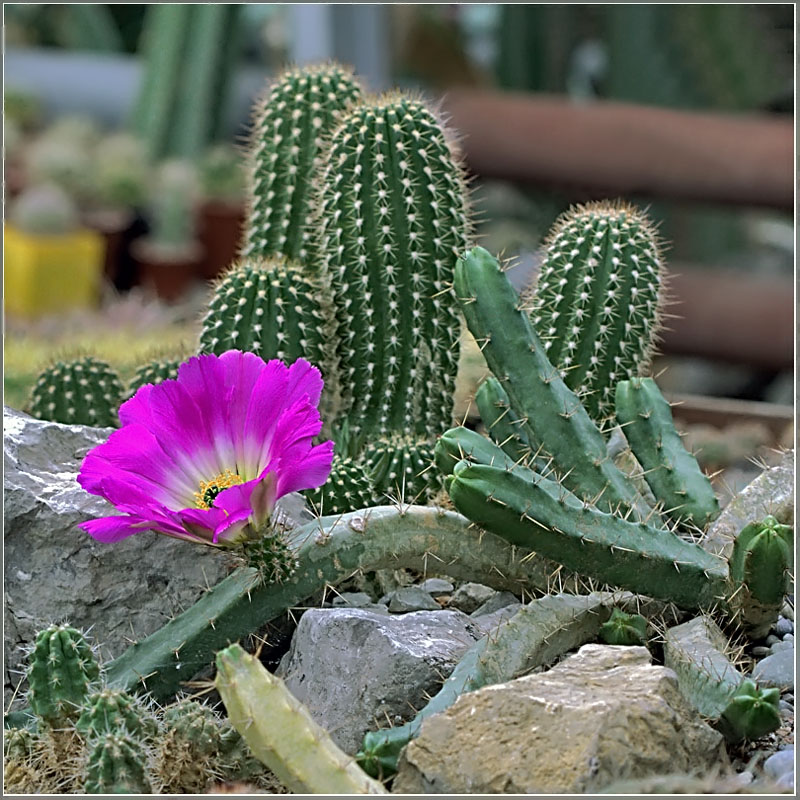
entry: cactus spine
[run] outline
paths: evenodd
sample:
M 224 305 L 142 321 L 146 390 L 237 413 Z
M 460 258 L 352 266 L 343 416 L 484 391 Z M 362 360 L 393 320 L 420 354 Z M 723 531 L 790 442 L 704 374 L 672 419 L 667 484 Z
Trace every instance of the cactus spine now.
M 387 497 L 401 498 L 403 502 L 424 504 L 432 500 L 437 491 L 441 488 L 440 477 L 433 467 L 434 445 L 424 440 L 401 436 L 394 436 L 387 439 L 381 439 L 368 443 L 363 452 L 362 458 L 370 474 L 376 495 L 380 498 Z
M 28 675 L 31 707 L 36 715 L 51 727 L 59 727 L 78 715 L 80 707 L 88 696 L 91 685 L 98 680 L 100 671 L 91 649 L 80 631 L 65 625 L 53 625 L 38 633 L 30 659 Z
M 305 493 L 311 508 L 321 515 L 344 513 L 366 508 L 374 503 L 375 494 L 372 481 L 369 474 L 361 462 L 348 457 L 336 454 L 334 458 L 329 478 L 323 486 Z
M 136 700 L 123 691 L 104 688 L 87 698 L 81 708 L 81 712 L 74 727 L 85 740 L 105 733 L 122 732 L 140 739 L 151 739 L 155 737 L 157 729 L 155 721 Z
M 542 341 L 550 362 L 559 369 L 566 384 L 582 399 L 591 418 L 600 424 L 613 413 L 614 387 L 617 381 L 639 375 L 648 369 L 659 329 L 663 302 L 663 261 L 655 230 L 644 214 L 628 204 L 603 201 L 571 209 L 557 220 L 546 241 L 546 254 L 534 292 L 529 299 L 533 326 Z
M 31 414 L 40 419 L 69 424 L 79 424 L 105 427 L 118 426 L 117 411 L 123 396 L 123 388 L 117 373 L 109 364 L 90 356 L 57 362 L 43 371 L 38 378 L 31 395 Z
M 87 794 L 148 794 L 153 791 L 146 774 L 147 754 L 142 745 L 134 738 L 118 733 L 106 732 L 95 739 L 91 745 L 84 788 Z
M 336 313 L 342 386 L 351 391 L 343 400 L 343 410 L 355 432 L 383 435 L 395 432 L 436 436 L 446 429 L 451 421 L 460 327 L 456 301 L 450 287 L 456 255 L 464 249 L 469 231 L 464 178 L 445 130 L 422 103 L 397 94 L 349 108 L 341 117 L 324 152 L 324 166 L 316 186 L 317 237 L 314 245 L 325 274 L 331 278 Z
M 293 697 L 280 679 L 273 676 L 254 658 L 237 645 L 231 645 L 216 656 L 217 669 L 216 686 L 222 697 L 232 724 L 246 740 L 253 753 L 268 766 L 291 792 L 301 793 L 350 794 L 386 794 L 384 787 L 366 775 L 354 761 L 334 744 L 328 733 L 314 721 L 305 706 Z
M 709 480 L 702 472 L 695 458 L 686 451 L 674 426 L 670 408 L 652 378 L 634 378 L 617 383 L 616 388 L 616 418 L 623 430 L 634 454 L 644 470 L 644 476 L 656 499 L 664 506 L 666 515 L 679 522 L 688 522 L 703 530 L 719 513 L 719 504 Z
M 305 263 L 308 256 L 308 219 L 310 212 L 310 185 L 324 137 L 328 134 L 338 113 L 361 96 L 360 86 L 350 71 L 335 64 L 290 70 L 280 76 L 257 108 L 251 143 L 251 179 L 249 183 L 249 222 L 243 255 L 253 257 L 281 255 Z
M 180 359 L 163 358 L 165 359 L 156 359 L 138 367 L 128 386 L 128 396 L 134 395 L 138 389 L 145 385 L 150 384 L 156 385 L 166 380 L 177 379 L 178 368 L 183 361 Z

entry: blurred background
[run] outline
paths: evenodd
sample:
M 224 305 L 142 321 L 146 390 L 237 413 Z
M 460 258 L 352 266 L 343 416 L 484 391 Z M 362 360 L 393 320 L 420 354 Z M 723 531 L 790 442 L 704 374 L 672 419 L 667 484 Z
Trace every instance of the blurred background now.
M 675 414 L 701 445 L 710 465 L 729 463 L 793 442 L 794 362 L 794 5 L 518 5 L 486 4 L 384 5 L 4 4 L 5 403 L 23 409 L 35 374 L 59 353 L 88 350 L 108 360 L 125 375 L 147 354 L 166 350 L 192 352 L 209 284 L 234 258 L 245 212 L 242 153 L 255 99 L 284 65 L 337 59 L 352 66 L 374 92 L 397 86 L 420 92 L 438 104 L 456 131 L 473 183 L 482 245 L 515 261 L 511 279 L 520 287 L 536 271 L 540 243 L 557 216 L 575 202 L 618 196 L 647 208 L 665 241 L 674 302 L 655 371 L 663 388 L 684 402 Z M 464 409 L 483 369 L 479 355 L 467 347 L 460 401 Z M 59 263 L 59 280 L 43 281 L 33 265 Z

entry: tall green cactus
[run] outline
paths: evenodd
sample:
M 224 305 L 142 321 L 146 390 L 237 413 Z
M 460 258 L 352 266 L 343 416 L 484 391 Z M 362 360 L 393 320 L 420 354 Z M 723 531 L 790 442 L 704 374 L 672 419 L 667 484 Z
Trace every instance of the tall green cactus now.
M 116 371 L 108 364 L 91 355 L 57 362 L 46 369 L 39 375 L 32 391 L 30 403 L 31 414 L 37 418 L 67 424 L 78 424 L 102 427 L 118 426 L 117 410 L 124 394 L 122 385 Z
M 292 69 L 280 75 L 256 108 L 251 140 L 249 196 L 250 214 L 243 255 L 253 257 L 283 255 L 306 264 L 308 251 L 311 180 L 318 165 L 317 161 L 324 137 L 328 135 L 338 113 L 361 96 L 361 87 L 351 72 L 335 63 Z
M 655 229 L 644 213 L 627 204 L 603 201 L 573 208 L 558 219 L 548 235 L 544 260 L 534 289 L 525 292 L 533 326 L 542 341 L 550 362 L 559 369 L 565 382 L 582 400 L 590 416 L 599 424 L 613 413 L 614 388 L 617 381 L 640 375 L 648 369 L 658 334 L 664 298 L 663 258 Z
M 436 436 L 451 424 L 460 327 L 457 305 L 451 286 L 456 256 L 465 248 L 470 229 L 463 172 L 445 128 L 424 104 L 398 93 L 349 108 L 340 118 L 323 153 L 324 163 L 316 184 L 316 239 L 313 259 L 331 279 L 338 326 L 337 338 L 344 409 L 355 431 L 377 436 L 396 432 Z

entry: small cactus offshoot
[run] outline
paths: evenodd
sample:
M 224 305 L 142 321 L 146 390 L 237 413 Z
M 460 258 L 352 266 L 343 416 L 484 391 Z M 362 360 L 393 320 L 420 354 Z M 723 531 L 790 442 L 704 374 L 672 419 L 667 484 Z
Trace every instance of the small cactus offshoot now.
M 432 500 L 434 496 L 441 488 L 440 476 L 434 467 L 434 444 L 426 440 L 397 435 L 386 439 L 379 439 L 366 445 L 362 455 L 362 459 L 370 475 L 376 495 L 380 498 L 387 497 L 399 498 L 404 502 L 424 504 Z
M 147 754 L 142 744 L 135 738 L 122 733 L 105 732 L 95 739 L 90 746 L 84 789 L 87 794 L 148 794 L 152 792 L 152 787 L 147 775 Z
M 362 462 L 345 456 L 335 455 L 328 480 L 320 487 L 305 493 L 310 506 L 317 514 L 324 515 L 339 514 L 366 508 L 374 503 L 375 498 L 373 484 L 369 474 Z
M 757 739 L 779 728 L 781 723 L 779 706 L 780 692 L 778 688 L 759 689 L 753 681 L 744 680 L 731 698 L 722 714 L 719 725 L 728 738 L 735 740 L 747 739 L 752 740 Z
M 123 387 L 115 370 L 107 363 L 91 356 L 57 362 L 43 371 L 39 376 L 32 392 L 30 406 L 32 415 L 40 419 L 67 424 L 78 424 L 102 427 L 113 427 L 118 425 L 117 411 L 123 396 Z
M 614 608 L 609 619 L 600 627 L 599 636 L 604 643 L 612 645 L 622 645 L 627 646 L 644 645 L 647 638 L 647 621 L 643 616 L 636 614 L 630 614 L 619 609 Z

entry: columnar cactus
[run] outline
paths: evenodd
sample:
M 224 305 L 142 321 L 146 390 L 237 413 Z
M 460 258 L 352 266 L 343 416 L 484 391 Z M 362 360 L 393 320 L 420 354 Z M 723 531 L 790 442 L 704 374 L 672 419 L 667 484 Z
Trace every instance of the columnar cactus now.
M 30 702 L 34 713 L 49 726 L 57 727 L 78 716 L 80 707 L 86 699 L 93 683 L 97 681 L 100 673 L 99 666 L 89 646 L 80 631 L 65 625 L 51 625 L 37 635 L 33 651 L 30 657 L 28 675 Z
M 644 471 L 644 477 L 658 502 L 663 505 L 665 514 L 674 520 L 690 523 L 701 530 L 719 514 L 719 504 L 709 480 L 702 472 L 696 460 L 683 446 L 673 423 L 671 409 L 652 378 L 633 378 L 617 383 L 615 396 L 616 417 L 634 454 Z
M 589 415 L 600 424 L 613 413 L 614 387 L 617 381 L 640 375 L 648 369 L 658 334 L 664 299 L 663 259 L 655 229 L 644 214 L 629 204 L 603 201 L 575 207 L 559 218 L 547 237 L 545 256 L 535 288 L 528 296 L 532 324 L 541 339 L 550 362 L 559 369 L 565 382 L 583 401 Z
M 152 787 L 147 775 L 147 754 L 140 742 L 136 738 L 120 733 L 107 732 L 94 739 L 90 748 L 84 789 L 87 794 L 148 794 L 152 792 Z
M 138 367 L 128 386 L 128 396 L 132 396 L 140 388 L 145 385 L 150 384 L 156 385 L 166 380 L 176 379 L 179 365 L 182 363 L 182 359 L 176 358 L 160 358 L 151 361 Z
M 309 232 L 307 221 L 310 214 L 310 184 L 322 143 L 334 123 L 337 113 L 361 97 L 361 87 L 350 71 L 335 64 L 290 69 L 280 76 L 257 106 L 251 144 L 251 178 L 249 184 L 250 213 L 243 256 L 254 257 L 283 255 L 303 263 L 307 262 Z
M 314 721 L 307 708 L 294 698 L 279 678 L 273 676 L 254 658 L 237 645 L 233 645 L 218 653 L 216 686 L 222 697 L 232 724 L 247 742 L 254 754 L 273 771 L 290 791 L 298 793 L 349 794 L 386 794 L 383 786 L 365 774 L 357 764 L 334 744 L 329 734 Z
M 366 508 L 374 503 L 375 495 L 372 481 L 368 472 L 360 461 L 336 454 L 334 458 L 329 478 L 323 486 L 305 493 L 311 508 L 321 515 L 339 514 Z
M 107 688 L 103 689 L 88 696 L 81 708 L 81 712 L 75 724 L 75 729 L 87 740 L 105 733 L 124 733 L 140 739 L 153 739 L 157 731 L 157 724 L 154 717 L 144 708 L 141 702 L 124 692 Z
M 86 356 L 71 360 L 60 361 L 47 368 L 40 374 L 32 391 L 30 406 L 32 415 L 40 419 L 69 424 L 79 424 L 103 427 L 118 426 L 117 410 L 124 394 L 121 382 L 115 370 L 107 363 L 91 356 Z
M 451 286 L 456 256 L 465 248 L 470 229 L 463 172 L 446 131 L 424 104 L 396 93 L 349 109 L 342 114 L 323 153 L 324 165 L 316 183 L 315 258 L 331 281 L 338 328 L 337 340 L 344 410 L 356 432 L 381 435 L 397 432 L 434 436 L 443 432 L 451 422 L 460 328 L 457 305 Z
M 319 282 L 307 276 L 301 266 L 281 258 L 259 259 L 247 258 L 231 266 L 218 281 L 202 324 L 200 351 L 218 355 L 232 348 L 256 353 L 265 359 L 277 358 L 291 363 L 301 356 L 320 368 L 326 383 L 333 370 L 330 352 L 330 310 L 325 303 Z
M 433 463 L 434 444 L 423 439 L 398 435 L 383 439 L 378 439 L 367 444 L 363 452 L 362 458 L 370 475 L 376 495 L 380 498 L 387 497 L 397 498 L 405 502 L 424 504 L 432 499 L 441 486 L 440 476 Z

